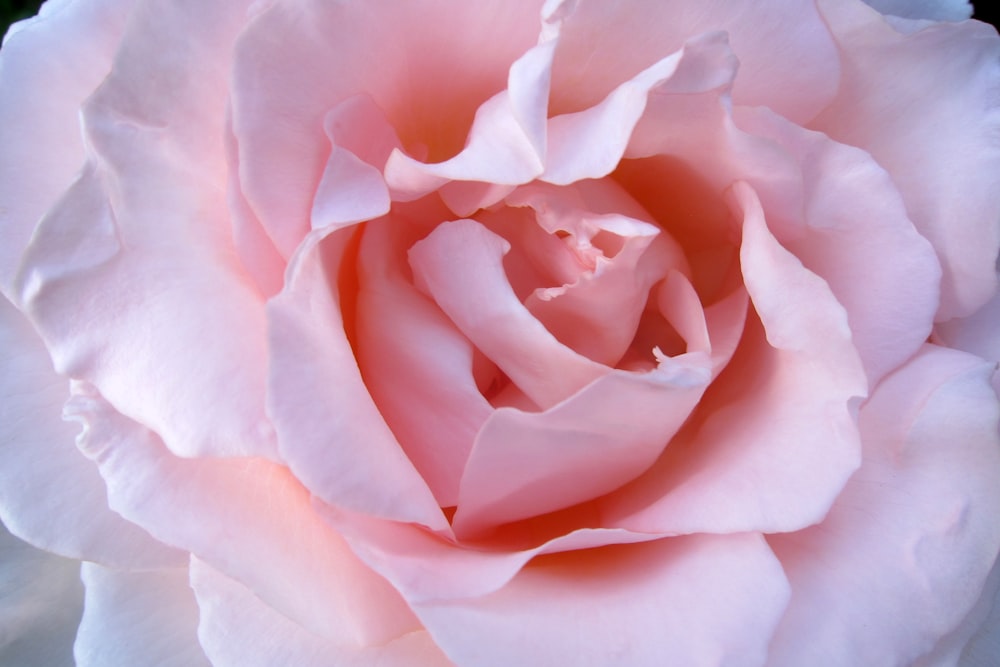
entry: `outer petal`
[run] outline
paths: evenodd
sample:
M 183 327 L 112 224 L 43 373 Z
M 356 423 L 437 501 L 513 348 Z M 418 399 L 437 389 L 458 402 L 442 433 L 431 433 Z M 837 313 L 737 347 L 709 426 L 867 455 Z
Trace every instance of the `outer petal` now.
M 241 24 L 244 9 L 238 2 L 195 8 L 184 3 L 149 0 L 136 8 L 114 70 L 87 104 L 83 118 L 91 155 L 87 168 L 40 224 L 25 256 L 18 286 L 27 311 L 44 337 L 59 372 L 92 381 L 123 412 L 162 433 L 169 447 L 185 455 L 243 455 L 276 456 L 272 429 L 264 416 L 265 336 L 263 308 L 255 288 L 235 260 L 223 192 L 205 183 L 224 183 L 225 69 L 228 43 Z M 177 38 L 187 46 L 178 51 Z
M 864 0 L 867 4 L 882 13 L 910 19 L 918 19 L 938 21 L 959 21 L 967 19 L 972 15 L 973 8 L 968 0 Z
M 984 593 L 976 607 L 970 614 L 972 623 L 979 621 L 981 625 L 962 650 L 959 662 L 959 667 L 989 667 L 990 663 L 1000 652 L 1000 559 L 994 566 L 990 579 L 984 589 Z
M 22 667 L 69 667 L 73 665 L 72 647 L 83 606 L 83 588 L 80 583 L 79 563 L 36 549 L 16 538 L 0 524 L 0 664 Z
M 400 636 L 378 646 L 356 647 L 335 643 L 311 633 L 265 604 L 249 589 L 198 559 L 192 559 L 191 582 L 197 596 L 201 614 L 198 635 L 215 667 L 271 667 L 277 665 L 292 665 L 300 667 L 444 667 L 451 664 L 425 631 L 417 630 Z
M 599 0 L 581 0 L 565 20 L 553 72 L 553 112 L 563 113 L 593 106 L 615 87 L 680 48 L 687 39 L 711 31 L 726 31 L 741 65 L 733 97 L 738 104 L 767 106 L 797 122 L 809 121 L 829 100 L 836 90 L 839 71 L 835 48 L 829 33 L 812 2 L 733 0 L 725 2 L 690 2 L 679 0 L 641 4 L 641 11 L 633 3 L 610 3 Z
M 780 567 L 758 534 L 728 536 L 696 536 L 560 554 L 536 559 L 501 590 L 483 597 L 417 606 L 416 611 L 442 649 L 460 665 L 518 665 L 538 667 L 563 664 L 584 667 L 619 665 L 763 666 L 767 653 L 767 640 L 785 608 L 789 590 Z
M 861 410 L 860 423 L 865 445 L 864 462 L 821 525 L 800 532 L 768 538 L 792 582 L 792 602 L 771 651 L 776 665 L 800 665 L 805 662 L 836 664 L 906 664 L 933 650 L 938 640 L 959 625 L 977 600 L 1000 547 L 1000 485 L 1000 435 L 997 430 L 1000 407 L 990 381 L 993 369 L 974 356 L 928 345 L 912 362 L 885 380 Z
M 80 454 L 73 443 L 79 428 L 62 420 L 63 405 L 69 395 L 69 382 L 53 372 L 47 352 L 28 321 L 0 296 L 0 350 L 5 351 L 0 377 L 0 517 L 12 532 L 38 547 L 69 557 L 128 567 L 159 567 L 182 563 L 186 557 L 182 553 L 158 543 L 143 530 L 108 509 L 106 488 L 95 466 Z
M 188 583 L 187 568 L 138 572 L 116 571 L 85 562 L 82 569 L 82 578 L 86 587 L 85 608 L 74 647 L 77 667 L 108 667 L 114 665 L 147 665 L 151 667 L 210 667 L 197 639 L 198 608 Z
M 934 340 L 945 346 L 966 351 L 991 361 L 1000 361 L 1000 289 L 982 308 L 968 317 L 958 318 L 941 323 L 934 329 Z
M 5 37 L 0 64 L 0 194 L 0 237 L 0 291 L 11 298 L 11 285 L 18 263 L 17 259 L 27 245 L 37 222 L 62 191 L 71 184 L 84 160 L 84 147 L 79 128 L 79 110 L 84 100 L 107 74 L 132 4 L 131 0 L 101 0 L 87 3 L 63 1 L 45 3 L 39 16 L 19 24 Z
M 260 459 L 189 460 L 172 457 L 155 434 L 115 412 L 103 399 L 81 387 L 68 407 L 87 427 L 79 443 L 82 450 L 97 462 L 108 485 L 110 505 L 125 516 L 145 526 L 156 537 L 196 555 L 247 584 L 265 600 L 312 631 L 334 641 L 363 643 L 383 641 L 419 626 L 394 590 L 355 559 L 338 535 L 329 529 L 311 510 L 309 495 L 287 469 Z
M 889 171 L 903 196 L 911 219 L 935 247 L 944 269 L 942 301 L 937 320 L 969 315 L 992 295 L 996 285 L 995 261 L 1000 243 L 1000 188 L 995 187 L 1000 164 L 1000 42 L 993 27 L 976 22 L 934 24 L 910 34 L 900 34 L 861 2 L 826 1 L 819 3 L 839 43 L 844 72 L 837 98 L 812 125 L 839 141 L 864 148 Z

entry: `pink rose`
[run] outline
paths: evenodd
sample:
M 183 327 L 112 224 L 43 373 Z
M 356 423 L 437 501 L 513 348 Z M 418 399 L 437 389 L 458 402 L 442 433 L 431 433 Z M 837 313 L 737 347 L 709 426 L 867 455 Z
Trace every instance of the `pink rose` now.
M 885 15 L 856 0 L 574 1 L 50 0 L 38 18 L 14 26 L 0 56 L 0 345 L 5 352 L 0 413 L 0 516 L 3 520 L 0 637 L 3 664 L 78 665 L 766 665 L 772 667 L 988 664 L 997 614 L 971 645 L 1000 585 L 1000 442 L 995 368 L 1000 352 L 996 261 L 1000 237 L 1000 38 L 957 1 L 872 1 Z

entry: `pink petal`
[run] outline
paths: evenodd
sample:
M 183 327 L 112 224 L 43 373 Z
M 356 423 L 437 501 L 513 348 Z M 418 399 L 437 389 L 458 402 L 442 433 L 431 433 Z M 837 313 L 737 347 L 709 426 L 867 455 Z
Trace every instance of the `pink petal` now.
M 109 502 L 114 510 L 142 525 L 161 541 L 187 550 L 247 585 L 266 602 L 310 630 L 335 642 L 380 642 L 420 626 L 393 589 L 359 562 L 340 538 L 311 510 L 311 495 L 286 468 L 261 459 L 181 459 L 170 454 L 155 434 L 114 411 L 100 396 L 91 392 L 77 394 L 67 407 L 86 427 L 78 443 L 83 452 L 97 463 L 108 487 Z
M 751 106 L 765 105 L 798 123 L 812 118 L 836 92 L 839 71 L 835 47 L 821 16 L 813 4 L 785 0 L 765 3 L 746 0 L 723 2 L 665 2 L 639 6 L 631 3 L 611 3 L 583 0 L 565 20 L 553 69 L 553 111 L 558 114 L 592 107 L 617 86 L 677 50 L 691 37 L 712 31 L 727 31 L 734 52 L 741 63 L 734 93 L 735 103 Z
M 866 395 L 867 385 L 843 311 L 824 282 L 807 270 L 774 239 L 767 227 L 755 193 L 746 184 L 737 184 L 733 192 L 745 218 L 741 256 L 745 283 L 764 331 L 751 324 L 733 361 L 702 401 L 704 420 L 695 421 L 670 444 L 661 460 L 639 482 L 607 498 L 603 511 L 609 525 L 640 531 L 673 533 L 762 531 L 771 532 L 798 529 L 821 520 L 859 462 L 860 446 L 854 416 L 857 399 Z
M 78 452 L 74 442 L 79 426 L 61 420 L 63 405 L 69 396 L 69 381 L 54 373 L 46 350 L 28 321 L 0 296 L 0 348 L 6 352 L 0 381 L 0 517 L 9 530 L 38 547 L 68 557 L 127 567 L 162 567 L 183 563 L 187 556 L 157 542 L 143 530 L 109 509 L 105 486 L 95 466 Z
M 972 353 L 988 360 L 1000 361 L 1000 289 L 988 302 L 968 317 L 954 319 L 938 324 L 934 331 L 934 340 L 942 345 Z
M 83 588 L 80 582 L 80 564 L 34 548 L 13 536 L 0 523 L 0 590 L 4 591 L 0 599 L 0 617 L 2 621 L 2 638 L 0 642 L 0 663 L 22 667 L 49 667 L 73 664 L 72 648 L 83 607 Z
M 272 430 L 264 415 L 265 336 L 263 310 L 257 291 L 235 260 L 223 193 L 204 184 L 224 181 L 224 74 L 202 65 L 206 62 L 226 63 L 226 40 L 237 28 L 243 15 L 238 2 L 197 13 L 183 3 L 147 3 L 132 15 L 114 70 L 85 106 L 82 119 L 92 159 L 69 190 L 40 223 L 24 258 L 17 285 L 26 310 L 45 340 L 59 372 L 92 382 L 123 412 L 160 432 L 172 450 L 186 455 L 233 456 L 239 455 L 276 456 Z M 178 52 L 170 40 L 180 34 L 188 47 Z
M 606 373 L 608 369 L 579 355 L 559 342 L 527 310 L 516 297 L 504 273 L 502 259 L 510 244 L 471 219 L 440 224 L 430 235 L 412 247 L 409 254 L 418 286 L 422 285 L 440 307 L 479 350 L 500 367 L 510 380 L 543 409 L 557 403 Z
M 332 145 L 332 149 L 316 192 L 311 215 L 311 225 L 314 230 L 331 224 L 344 225 L 380 217 L 390 210 L 390 198 L 388 188 L 382 176 L 382 170 L 391 152 L 399 147 L 399 141 L 381 110 L 366 95 L 346 99 L 329 112 L 324 121 L 324 129 Z
M 479 534 L 494 526 L 554 511 L 609 493 L 640 474 L 654 462 L 697 404 L 712 376 L 708 356 L 692 354 L 689 358 L 663 359 L 657 369 L 645 373 L 615 370 L 598 379 L 568 399 L 541 413 L 502 408 L 493 413 L 480 430 L 462 478 L 458 507 L 452 525 L 459 536 Z
M 750 534 L 725 536 L 696 536 L 568 553 L 535 559 L 501 590 L 486 596 L 441 603 L 418 604 L 414 607 L 435 640 L 458 665 L 494 664 L 534 666 L 567 665 L 594 667 L 610 665 L 692 665 L 705 664 L 762 665 L 767 655 L 767 642 L 787 603 L 788 587 L 780 567 L 760 536 Z
M 442 507 L 452 507 L 458 503 L 459 482 L 476 435 L 493 410 L 478 388 L 473 373 L 474 347 L 435 306 L 411 284 L 407 276 L 406 250 L 422 231 L 416 220 L 400 219 L 396 217 L 370 222 L 365 227 L 359 258 L 359 287 L 357 307 L 357 357 L 367 387 L 386 422 Z
M 824 279 L 847 312 L 852 336 L 872 384 L 905 361 L 927 340 L 939 301 L 941 270 L 932 246 L 917 232 L 890 177 L 864 152 L 836 143 L 819 134 L 805 131 L 770 113 L 759 110 L 736 114 L 741 129 L 777 142 L 801 168 L 805 207 L 803 222 L 787 232 L 781 242 L 809 269 Z
M 270 376 L 268 410 L 277 431 L 282 458 L 307 488 L 327 502 L 378 516 L 413 522 L 445 530 L 448 524 L 430 491 L 388 427 L 364 384 L 355 354 L 346 335 L 343 311 L 351 312 L 353 304 L 342 304 L 341 289 L 348 295 L 357 289 L 356 279 L 343 267 L 347 253 L 352 251 L 354 228 L 343 228 L 324 239 L 325 230 L 314 231 L 292 260 L 285 289 L 268 304 Z
M 429 151 L 434 160 L 450 157 L 460 149 L 477 107 L 502 89 L 511 63 L 533 44 L 538 34 L 538 2 L 490 2 L 473 6 L 433 0 L 398 5 L 393 2 L 329 3 L 322 0 L 282 1 L 267 4 L 248 24 L 236 47 L 232 95 L 234 131 L 240 147 L 240 181 L 248 203 L 283 256 L 289 258 L 309 229 L 310 213 L 330 148 L 321 131 L 326 114 L 345 99 L 365 92 L 385 114 L 411 154 Z
M 83 563 L 82 578 L 86 588 L 85 607 L 74 646 L 74 656 L 79 667 L 102 667 L 112 664 L 145 664 L 160 667 L 206 667 L 210 664 L 198 642 L 197 631 L 199 610 L 189 586 L 187 568 L 131 572 L 113 570 L 89 563 Z
M 655 63 L 620 85 L 598 104 L 583 111 L 555 116 L 550 122 L 545 171 L 540 177 L 543 181 L 563 185 L 586 179 L 605 177 L 617 166 L 629 142 L 634 128 L 645 110 L 648 97 L 652 94 L 682 95 L 712 90 L 731 81 L 736 65 L 728 47 L 725 34 L 716 32 L 699 36 L 687 41 L 682 49 Z
M 942 23 L 908 34 L 900 34 L 861 2 L 820 2 L 835 35 L 844 61 L 843 79 L 836 99 L 812 125 L 837 140 L 866 149 L 888 171 L 901 192 L 908 212 L 920 232 L 932 242 L 944 269 L 942 300 L 937 320 L 969 315 L 992 295 L 996 285 L 995 261 L 1000 243 L 1000 189 L 995 187 L 995 175 L 1000 168 L 1000 144 L 994 140 L 1000 130 L 1000 106 L 995 102 L 1000 88 L 1000 40 L 992 27 L 976 22 Z
M 796 665 L 821 659 L 836 664 L 908 664 L 934 648 L 937 641 L 960 624 L 978 598 L 1000 547 L 1000 487 L 995 483 L 1000 472 L 1000 437 L 997 426 L 1000 409 L 990 382 L 993 366 L 964 353 L 928 346 L 910 363 L 886 379 L 862 408 L 859 419 L 865 446 L 862 467 L 848 484 L 822 524 L 806 531 L 769 538 L 792 583 L 792 601 L 771 650 L 775 665 Z
M 424 630 L 415 630 L 379 645 L 364 646 L 332 642 L 306 630 L 264 603 L 251 590 L 200 560 L 193 558 L 191 568 L 191 583 L 199 603 L 200 619 L 198 634 L 206 653 L 216 667 L 269 667 L 275 665 L 294 665 L 298 667 L 325 667 L 333 664 L 344 667 L 365 667 L 376 664 L 382 667 L 445 667 L 450 664 Z
M 17 259 L 29 243 L 35 225 L 54 201 L 74 180 L 84 160 L 84 147 L 79 128 L 79 111 L 82 103 L 107 74 L 132 3 L 126 0 L 102 0 L 88 3 L 46 3 L 39 17 L 20 23 L 6 36 L 0 61 L 0 87 L 7 92 L 0 99 L 0 153 L 4 158 L 0 165 L 0 222 L 0 290 L 12 299 L 11 283 L 18 264 Z

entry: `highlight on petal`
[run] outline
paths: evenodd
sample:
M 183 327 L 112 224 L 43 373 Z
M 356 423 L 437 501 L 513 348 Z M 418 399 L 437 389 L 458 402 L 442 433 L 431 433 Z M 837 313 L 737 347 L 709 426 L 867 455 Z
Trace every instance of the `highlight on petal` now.
M 157 542 L 144 531 L 108 508 L 106 488 L 95 466 L 79 453 L 74 443 L 79 427 L 62 420 L 63 405 L 69 396 L 69 381 L 55 373 L 43 344 L 27 320 L 0 296 L 0 348 L 5 354 L 0 380 L 0 519 L 14 534 L 36 546 L 69 558 L 85 559 L 113 566 L 134 567 L 162 567 L 184 562 L 184 554 Z
M 751 321 L 732 362 L 701 401 L 700 414 L 667 447 L 663 456 L 641 479 L 601 501 L 606 524 L 641 531 L 672 533 L 765 531 L 770 532 L 796 530 L 820 521 L 859 463 L 861 445 L 855 422 L 856 403 L 867 394 L 867 383 L 852 341 L 845 313 L 824 282 L 809 271 L 771 236 L 755 193 L 744 183 L 738 183 L 732 192 L 744 217 L 743 243 L 740 251 L 744 280 L 760 324 Z
M 388 188 L 382 176 L 382 170 L 391 152 L 399 148 L 399 140 L 384 114 L 368 96 L 361 95 L 346 99 L 329 112 L 324 120 L 324 131 L 333 146 L 316 191 L 311 214 L 311 225 L 314 230 L 331 224 L 344 225 L 380 217 L 390 210 L 390 197 Z
M 535 559 L 502 588 L 487 596 L 413 606 L 438 645 L 458 664 L 498 664 L 537 667 L 559 664 L 599 667 L 607 665 L 715 664 L 760 665 L 767 657 L 767 640 L 785 608 L 789 587 L 776 559 L 758 534 L 722 536 L 692 536 L 556 554 Z
M 285 290 L 268 304 L 270 374 L 267 409 L 276 429 L 283 460 L 310 491 L 327 502 L 377 516 L 420 523 L 435 529 L 447 529 L 447 523 L 429 488 L 406 455 L 383 418 L 366 387 L 345 329 L 344 314 L 353 312 L 354 303 L 344 303 L 342 294 L 352 295 L 357 289 L 356 278 L 352 273 L 355 228 L 344 228 L 327 236 L 323 229 L 312 233 L 293 260 Z
M 1000 106 L 995 102 L 1000 94 L 1000 39 L 993 27 L 979 22 L 935 23 L 908 34 L 900 34 L 876 12 L 858 0 L 844 2 L 824 0 L 818 3 L 836 38 L 844 64 L 842 82 L 835 100 L 810 126 L 824 132 L 837 141 L 864 148 L 890 173 L 901 193 L 911 220 L 935 248 L 943 269 L 941 304 L 936 317 L 939 322 L 969 315 L 989 299 L 997 285 L 995 261 L 1000 244 L 1000 195 L 995 176 L 1000 167 Z
M 1000 437 L 997 430 L 1000 408 L 990 382 L 993 366 L 965 353 L 927 345 L 912 361 L 882 382 L 860 411 L 860 426 L 865 445 L 863 465 L 849 482 L 822 524 L 803 531 L 768 538 L 790 579 L 793 598 L 770 652 L 776 665 L 799 665 L 812 659 L 847 664 L 911 663 L 934 649 L 939 639 L 958 627 L 976 602 L 1000 549 L 1000 487 L 995 483 L 1000 472 Z
M 80 581 L 80 563 L 36 549 L 12 535 L 0 523 L 0 638 L 0 664 L 28 667 L 69 667 L 73 666 L 73 644 L 83 608 L 83 587 Z
M 333 642 L 310 632 L 267 605 L 248 588 L 195 557 L 191 564 L 191 583 L 198 601 L 200 616 L 198 635 L 206 653 L 216 667 L 269 667 L 275 665 L 294 665 L 298 667 L 326 667 L 333 664 L 345 667 L 365 667 L 375 664 L 385 667 L 447 667 L 451 664 L 424 630 L 415 630 L 377 645 L 363 646 Z
M 198 643 L 197 630 L 199 610 L 189 585 L 187 568 L 131 572 L 109 569 L 90 563 L 82 565 L 82 579 L 86 589 L 84 611 L 74 645 L 74 656 L 78 667 L 104 667 L 111 664 L 147 664 L 159 667 L 209 667 L 209 662 Z
M 169 453 L 155 434 L 120 414 L 90 388 L 80 386 L 67 408 L 86 426 L 78 444 L 83 452 L 96 462 L 107 484 L 111 508 L 142 526 L 161 541 L 188 551 L 246 584 L 266 602 L 311 631 L 332 641 L 377 643 L 420 626 L 393 588 L 358 561 L 345 544 L 311 509 L 311 495 L 286 468 L 262 459 L 182 459 Z

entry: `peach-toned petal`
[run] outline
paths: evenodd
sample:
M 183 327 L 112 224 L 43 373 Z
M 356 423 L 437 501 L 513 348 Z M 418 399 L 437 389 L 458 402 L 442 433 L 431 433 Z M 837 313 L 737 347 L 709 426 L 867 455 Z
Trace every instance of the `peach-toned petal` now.
M 733 95 L 737 104 L 767 106 L 799 123 L 811 119 L 836 92 L 839 71 L 835 45 L 813 2 L 737 0 L 696 2 L 668 1 L 637 5 L 630 3 L 609 3 L 598 0 L 581 0 L 564 22 L 553 71 L 553 105 L 555 113 L 580 110 L 595 105 L 614 88 L 680 48 L 690 37 L 713 31 L 726 31 L 741 68 Z
M 90 563 L 83 563 L 81 576 L 86 588 L 84 611 L 74 646 L 77 667 L 105 667 L 109 665 L 154 665 L 158 667 L 209 667 L 209 663 L 198 642 L 197 631 L 199 610 L 189 585 L 187 568 L 131 572 L 109 569 Z
M 977 600 L 1000 547 L 1000 485 L 1000 437 L 997 430 L 1000 407 L 990 383 L 993 368 L 975 356 L 927 345 L 914 360 L 885 380 L 861 409 L 860 424 L 865 444 L 863 464 L 820 525 L 804 531 L 768 538 L 791 580 L 791 605 L 772 647 L 774 665 L 792 665 L 821 660 L 834 664 L 908 664 L 935 648 L 936 641 L 960 624 Z
M 867 385 L 844 312 L 823 281 L 803 267 L 769 232 L 755 194 L 746 184 L 739 184 L 733 191 L 745 218 L 741 254 L 744 282 L 764 331 L 751 325 L 732 363 L 703 401 L 703 422 L 695 422 L 670 444 L 661 460 L 634 485 L 606 499 L 604 513 L 609 525 L 654 532 L 682 533 L 796 530 L 820 520 L 860 462 L 860 442 L 855 423 L 856 402 L 867 393 Z
M 788 584 L 776 559 L 758 534 L 720 536 L 693 536 L 565 553 L 536 559 L 501 589 L 489 595 L 462 600 L 414 605 L 416 612 L 438 644 L 458 665 L 496 665 L 604 667 L 608 665 L 729 665 L 747 667 L 765 664 L 768 640 L 788 600 Z
M 162 567 L 183 563 L 186 558 L 182 553 L 157 542 L 146 532 L 109 509 L 105 486 L 96 467 L 77 450 L 74 440 L 79 430 L 78 426 L 61 420 L 63 405 L 69 397 L 69 381 L 54 372 L 44 346 L 27 320 L 0 295 L 0 348 L 5 354 L 0 377 L 0 517 L 9 530 L 38 547 L 69 557 L 125 567 Z
M 475 221 L 460 220 L 441 224 L 427 237 L 412 247 L 409 254 L 418 287 L 425 289 L 462 332 L 526 394 L 543 409 L 557 403 L 608 372 L 608 368 L 583 357 L 561 343 L 534 318 L 516 297 L 504 273 L 502 260 L 510 245 L 506 241 Z
M 314 231 L 292 260 L 285 289 L 268 304 L 270 377 L 268 395 L 268 411 L 276 428 L 282 458 L 310 491 L 326 501 L 378 516 L 419 523 L 436 528 L 445 528 L 448 524 L 430 491 L 388 427 L 365 386 L 355 355 L 345 332 L 344 313 L 353 310 L 342 302 L 340 281 L 344 281 L 346 294 L 356 289 L 356 279 L 342 267 L 352 262 L 354 228 L 344 228 L 324 238 L 325 230 Z
M 399 219 L 395 213 L 393 218 L 370 222 L 366 225 L 360 249 L 356 344 L 358 361 L 367 387 L 386 422 L 442 507 L 457 505 L 461 475 L 477 433 L 493 410 L 478 388 L 473 373 L 473 346 L 435 305 L 414 287 L 407 277 L 406 249 L 416 238 L 405 238 L 421 230 L 415 220 Z
M 266 602 L 310 630 L 335 642 L 380 642 L 420 626 L 394 590 L 356 559 L 341 538 L 311 510 L 311 495 L 286 468 L 261 459 L 181 459 L 170 454 L 156 435 L 118 413 L 91 389 L 81 386 L 66 408 L 85 428 L 78 444 L 83 452 L 97 463 L 106 482 L 111 507 L 164 542 L 189 551 L 247 585 Z
M 195 557 L 191 564 L 191 583 L 199 603 L 200 617 L 198 635 L 214 667 L 271 667 L 277 665 L 293 665 L 297 667 L 368 667 L 375 664 L 381 667 L 446 667 L 451 664 L 424 630 L 414 630 L 381 644 L 367 646 L 333 642 L 312 633 L 271 608 L 246 587 Z M 235 635 L 240 641 L 232 641 Z
M 909 214 L 920 232 L 932 242 L 944 269 L 939 321 L 969 315 L 992 295 L 996 285 L 995 261 L 1000 243 L 1000 188 L 996 188 L 996 174 L 1000 167 L 1000 103 L 1000 39 L 992 27 L 978 22 L 938 23 L 908 34 L 900 34 L 872 9 L 855 0 L 819 3 L 836 36 L 844 63 L 842 83 L 836 99 L 812 125 L 836 140 L 864 148 L 889 171 L 901 192 Z
M 329 111 L 351 96 L 366 93 L 384 113 L 411 155 L 440 160 L 459 152 L 477 107 L 503 89 L 510 64 L 534 44 L 539 32 L 539 1 L 459 4 L 437 0 L 422 0 L 403 4 L 382 0 L 360 3 L 331 3 L 324 0 L 280 0 L 262 5 L 237 43 L 232 88 L 234 131 L 240 145 L 240 183 L 249 205 L 284 258 L 289 258 L 309 229 L 314 196 L 329 155 L 329 143 L 323 135 L 323 119 Z
M 0 523 L 0 604 L 0 664 L 22 667 L 70 667 L 74 665 L 72 649 L 83 606 L 83 588 L 80 581 L 80 563 L 34 548 L 12 535 Z
M 12 299 L 11 283 L 18 266 L 17 259 L 28 243 L 37 222 L 54 201 L 74 180 L 84 160 L 84 147 L 79 128 L 79 110 L 85 99 L 107 74 L 133 1 L 129 0 L 99 0 L 95 2 L 46 2 L 38 16 L 18 24 L 5 36 L 0 64 L 0 86 L 6 93 L 0 97 L 0 172 L 0 233 L 0 291 Z

